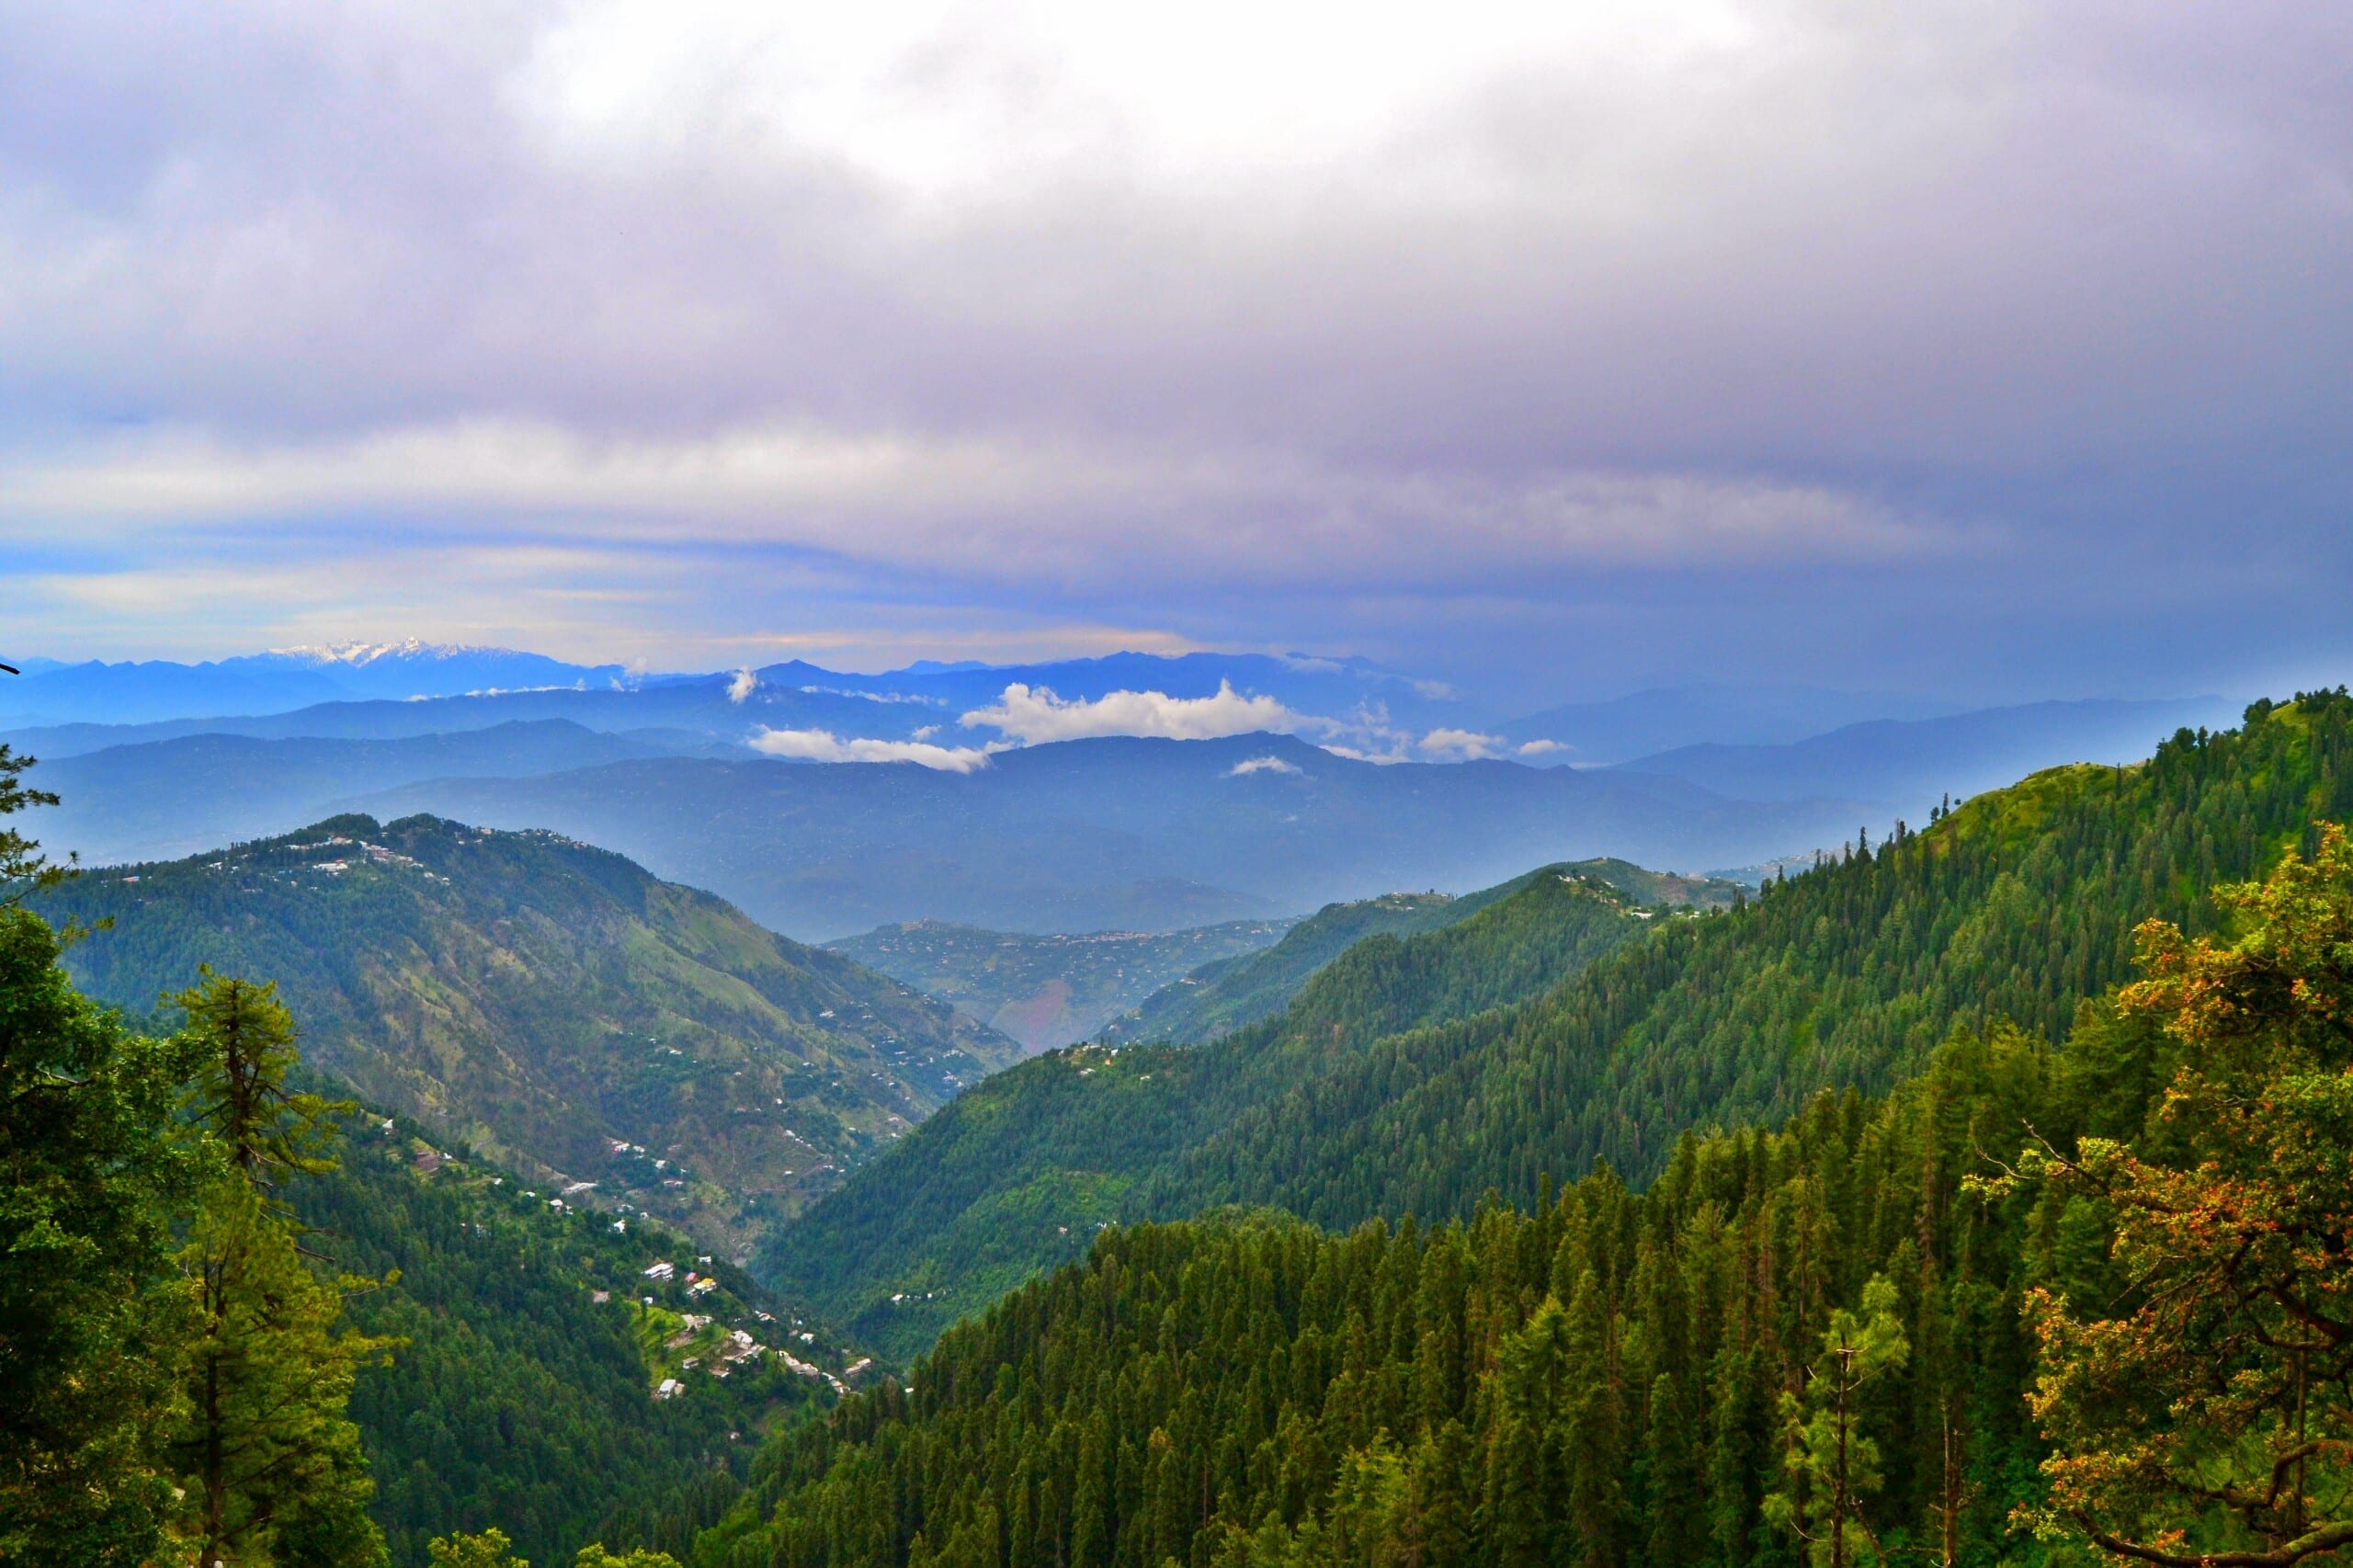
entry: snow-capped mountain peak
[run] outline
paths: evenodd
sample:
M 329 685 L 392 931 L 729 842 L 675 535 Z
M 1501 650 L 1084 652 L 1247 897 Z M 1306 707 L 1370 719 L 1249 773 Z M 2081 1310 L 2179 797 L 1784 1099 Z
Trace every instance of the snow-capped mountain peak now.
M 391 642 L 347 642 L 326 645 L 301 645 L 269 650 L 271 655 L 323 665 L 366 666 L 387 661 L 441 661 L 458 657 L 537 657 L 515 654 L 514 651 L 482 645 L 430 643 L 413 636 Z

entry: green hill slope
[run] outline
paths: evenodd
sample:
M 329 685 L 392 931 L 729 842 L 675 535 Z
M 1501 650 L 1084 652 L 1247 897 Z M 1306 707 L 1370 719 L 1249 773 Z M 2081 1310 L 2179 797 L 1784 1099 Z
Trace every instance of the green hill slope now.
M 400 1568 L 422 1568 L 429 1537 L 497 1525 L 534 1561 L 563 1562 L 589 1540 L 685 1547 L 682 1528 L 711 1520 L 735 1490 L 763 1432 L 798 1410 L 830 1403 L 840 1354 L 801 1342 L 744 1277 L 722 1265 L 703 1264 L 676 1233 L 551 1204 L 544 1192 L 464 1153 L 430 1150 L 415 1123 L 387 1128 L 372 1118 L 354 1125 L 336 1171 L 290 1183 L 288 1195 L 324 1261 L 391 1282 L 353 1297 L 347 1317 L 363 1331 L 404 1337 L 389 1366 L 363 1370 L 350 1403 L 377 1486 L 372 1508 Z M 652 1280 L 642 1271 L 662 1261 L 674 1265 L 668 1279 Z M 755 1356 L 730 1336 L 739 1330 L 765 1350 Z M 656 1392 L 665 1377 L 681 1385 L 673 1398 Z M 713 1287 L 697 1291 L 688 1274 L 711 1276 Z M 768 1352 L 790 1348 L 803 1372 Z
M 1540 998 L 1453 1025 L 1395 1035 L 1335 1071 L 1257 1107 L 1158 1172 L 1134 1200 L 1151 1214 L 1184 1214 L 1232 1200 L 1273 1203 L 1325 1224 L 1347 1225 L 1371 1214 L 1464 1214 L 1486 1189 L 1529 1193 L 1545 1174 L 1584 1171 L 1597 1156 L 1637 1176 L 1654 1172 L 1686 1127 L 1778 1120 L 1823 1086 L 1882 1088 L 1918 1065 L 1951 1028 L 2006 1019 L 2060 1039 L 2081 1002 L 2127 975 L 2134 924 L 2154 915 L 2200 930 L 2211 925 L 2211 886 L 2254 874 L 2311 834 L 2314 819 L 2353 813 L 2353 701 L 2338 691 L 2252 707 L 2242 731 L 2177 734 L 2139 767 L 2058 768 L 1973 801 L 1926 831 L 1769 888 L 1748 908 L 1722 920 L 1675 923 Z
M 1477 1012 L 1540 991 L 1639 936 L 1646 927 L 1621 892 L 1581 875 L 1551 871 L 1520 880 L 1466 920 L 1409 938 L 1384 934 L 1358 942 L 1316 973 L 1285 1012 L 1204 1048 L 1088 1046 L 1046 1055 L 979 1085 L 767 1244 L 756 1267 L 783 1291 L 898 1357 L 918 1351 L 947 1322 L 980 1308 L 1042 1267 L 1081 1254 L 1097 1225 L 1131 1210 L 1139 1179 L 1300 1081 L 1322 1075 L 1396 1029 Z
M 1202 1044 L 1282 1011 L 1315 972 L 1358 941 L 1375 935 L 1410 936 L 1463 920 L 1524 884 L 1525 877 L 1468 896 L 1402 892 L 1329 905 L 1290 928 L 1279 942 L 1263 951 L 1206 964 L 1147 998 L 1132 1013 L 1109 1022 L 1097 1038 L 1115 1045 L 1153 1040 Z M 1589 877 L 1616 888 L 1637 905 L 1676 908 L 1727 908 L 1740 891 L 1732 882 L 1651 871 L 1621 859 L 1597 858 L 1549 869 Z
M 1167 932 L 1111 931 L 1078 934 L 999 932 L 931 920 L 892 924 L 824 946 L 949 1004 L 1036 1051 L 1080 1041 L 1195 966 L 1232 963 L 1279 939 L 1290 921 L 1233 921 Z
M 733 1253 L 772 1214 L 790 1212 L 985 1073 L 1020 1056 L 1013 1042 L 844 958 L 779 938 L 710 895 L 661 881 L 623 858 L 545 833 L 491 833 L 421 816 L 384 825 L 356 815 L 194 859 L 93 872 L 40 901 L 51 918 L 113 923 L 70 951 L 76 981 L 99 998 L 142 1014 L 208 962 L 223 971 L 276 978 L 304 1030 L 307 1058 L 379 1103 L 421 1118 L 546 1183 L 596 1182 L 592 1200 L 660 1213 Z
M 1277 1019 L 1202 1048 L 1064 1053 L 1003 1076 L 779 1235 L 763 1266 L 898 1354 L 920 1346 L 938 1326 L 1108 1220 L 1181 1218 L 1226 1204 L 1271 1205 L 1336 1228 L 1373 1217 L 1465 1215 L 1488 1189 L 1522 1196 L 1602 1156 L 1639 1178 L 1657 1171 L 1682 1129 L 1783 1119 L 1827 1085 L 1884 1089 L 1956 1028 L 2003 1019 L 2063 1037 L 2079 1003 L 2124 976 L 2134 923 L 2154 914 L 2199 929 L 2213 918 L 2204 889 L 2260 869 L 2321 816 L 2353 812 L 2353 699 L 2318 693 L 2285 708 L 2258 703 L 2238 733 L 2177 735 L 2141 767 L 2059 768 L 1970 803 L 1930 828 L 1771 887 L 1745 907 L 1711 918 L 1656 920 L 1591 963 L 1524 969 L 1516 991 L 1473 921 L 1416 939 L 1360 942 Z M 1318 1011 L 1326 977 L 1331 995 L 1381 1000 L 1337 1021 Z M 1422 968 L 1426 942 L 1461 942 L 1460 967 Z
M 1292 927 L 1271 948 L 1206 963 L 1149 994 L 1133 1011 L 1108 1021 L 1096 1038 L 1109 1045 L 1160 1040 L 1196 1044 L 1211 1040 L 1279 1012 L 1316 971 L 1358 940 L 1377 934 L 1410 936 L 1439 926 L 1475 911 L 1455 907 L 1466 902 L 1442 894 L 1397 892 L 1372 899 L 1329 904 Z
M 1804 1560 L 1766 1518 L 1764 1494 L 1784 1485 L 1783 1392 L 1803 1386 L 1832 1312 L 1857 1308 L 1874 1276 L 1887 1282 L 1909 1356 L 1873 1382 L 1857 1421 L 1879 1458 L 1867 1515 L 1891 1561 L 2027 1562 L 2007 1515 L 2038 1486 L 2018 1300 L 2027 1285 L 2106 1293 L 2116 1287 L 2085 1200 L 2028 1188 L 1994 1199 L 1963 1185 L 2035 1130 L 2056 1141 L 2140 1133 L 2170 1044 L 2156 1029 L 2107 1017 L 2060 1054 L 2013 1033 L 1952 1041 L 1922 1076 L 1882 1100 L 1823 1094 L 1782 1130 L 1685 1138 L 1646 1193 L 1601 1172 L 1518 1212 L 1495 1204 L 1445 1227 L 1370 1224 L 1336 1235 L 1279 1216 L 1237 1216 L 1108 1232 L 1076 1263 L 945 1334 L 904 1390 L 887 1385 L 771 1442 L 745 1496 L 697 1550 L 710 1568 L 838 1568 L 904 1562 L 1274 1564 L 1290 1562 L 1768 1564 Z

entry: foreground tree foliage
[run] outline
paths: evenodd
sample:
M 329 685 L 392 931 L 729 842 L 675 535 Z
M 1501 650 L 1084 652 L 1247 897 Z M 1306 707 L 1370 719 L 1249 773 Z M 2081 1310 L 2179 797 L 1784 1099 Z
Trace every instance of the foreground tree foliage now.
M 365 1508 L 372 1491 L 355 1427 L 345 1415 L 358 1368 L 381 1358 L 397 1342 L 338 1329 L 346 1291 L 372 1283 L 350 1277 L 323 1279 L 300 1253 L 301 1232 L 276 1192 L 287 1178 L 329 1171 L 338 1113 L 353 1108 L 290 1089 L 287 1078 L 297 1062 L 293 1021 L 270 987 L 211 974 L 176 1000 L 188 1017 L 182 1047 L 197 1070 L 188 1097 L 188 1123 L 204 1137 L 212 1165 L 179 1267 L 196 1293 L 200 1326 L 188 1351 L 185 1402 L 165 1451 L 192 1507 L 188 1524 L 201 1568 L 240 1563 L 372 1564 L 385 1559 L 383 1538 Z
M 433 1540 L 428 1548 L 431 1568 L 530 1568 L 529 1560 L 514 1555 L 510 1538 L 494 1527 L 476 1535 L 459 1534 Z M 666 1553 L 640 1548 L 624 1554 L 615 1554 L 598 1542 L 582 1548 L 574 1558 L 573 1568 L 681 1568 L 676 1558 Z
M 2140 931 L 2145 978 L 2122 994 L 2128 1013 L 2161 1023 L 2187 1052 L 2143 1144 L 2088 1138 L 2072 1157 L 2037 1148 L 2029 1162 L 2114 1221 L 2112 1268 L 2097 1292 L 2037 1289 L 2028 1299 L 2042 1357 L 2032 1406 L 2059 1450 L 2044 1462 L 2052 1494 L 2028 1516 L 2047 1532 L 2080 1531 L 2113 1553 L 2154 1563 L 2279 1568 L 2353 1545 L 2353 844 L 2331 826 L 2310 861 L 2290 858 L 2265 883 L 2225 890 L 2219 901 L 2237 920 L 2237 939 L 2188 941 L 2176 926 L 2153 921 Z
M 1882 1485 L 1878 1443 L 1862 1430 L 1865 1392 L 1875 1378 L 1902 1367 L 1910 1348 L 1897 1316 L 1898 1292 L 1884 1277 L 1874 1277 L 1864 1289 L 1861 1312 L 1834 1309 L 1819 1358 L 1802 1369 L 1804 1392 L 1782 1393 L 1787 1487 L 1765 1499 L 1766 1519 L 1806 1543 L 1811 1562 L 1819 1568 L 1838 1568 L 1881 1554 L 1881 1545 L 1867 1522 L 1865 1504 Z
M 286 1087 L 295 1058 L 291 1023 L 268 990 L 215 977 L 181 998 L 188 1025 L 167 1041 L 140 1039 L 74 990 L 59 960 L 65 938 L 33 914 L 0 899 L 0 1561 L 34 1563 L 371 1564 L 383 1559 L 354 1431 L 342 1416 L 355 1367 L 384 1346 L 335 1331 L 342 1294 L 306 1262 L 274 1188 L 285 1177 L 327 1169 L 328 1106 Z M 17 892 L 52 877 L 31 841 L 12 829 L 0 835 L 0 881 Z M 26 760 L 0 751 L 0 815 L 50 801 L 19 782 Z
M 136 1038 L 74 990 L 59 962 L 59 936 L 33 914 L 0 907 L 0 1562 L 108 1564 L 142 1562 L 157 1549 L 171 1502 L 171 1482 L 153 1462 L 150 1436 L 174 1404 L 180 1348 L 194 1322 L 183 1280 L 173 1267 L 170 1193 L 185 1190 L 194 1178 L 197 1153 L 173 1134 L 180 1062 L 173 1045 Z

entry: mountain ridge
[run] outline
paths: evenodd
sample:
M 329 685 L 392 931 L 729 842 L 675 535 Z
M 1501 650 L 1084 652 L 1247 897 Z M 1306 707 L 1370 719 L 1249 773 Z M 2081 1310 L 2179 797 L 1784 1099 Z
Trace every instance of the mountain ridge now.
M 932 918 L 1002 930 L 1169 929 L 1269 915 L 1398 887 L 1481 889 L 1542 864 L 1603 855 L 1667 868 L 1737 864 L 1845 835 L 1857 815 L 1850 802 L 1748 805 L 1673 778 L 1526 767 L 1498 760 L 1381 765 L 1344 758 L 1289 736 L 1255 734 L 1196 741 L 1113 736 L 1013 749 L 968 775 L 881 762 L 798 766 L 662 758 L 509 780 L 438 780 L 349 801 L 383 816 L 422 811 L 506 826 L 543 825 L 618 848 L 674 879 L 713 888 L 776 928 L 805 939 L 828 940 L 902 919 Z
M 1358 941 L 1312 974 L 1287 1008 L 1207 1046 L 1081 1046 L 1039 1057 L 977 1085 L 892 1151 L 765 1242 L 754 1272 L 894 1355 L 909 1356 L 956 1314 L 975 1310 L 1041 1267 L 1079 1256 L 1098 1226 L 1132 1215 L 1140 1187 L 1163 1165 L 1299 1082 L 1313 1080 L 1392 1029 L 1454 1018 L 1546 987 L 1638 937 L 1646 927 L 1619 889 L 1579 876 L 1546 871 L 1526 875 L 1450 924 L 1405 937 L 1382 932 Z
M 2012 1023 L 2053 1040 L 2065 1036 L 2082 1002 L 2129 973 L 2134 926 L 2150 913 L 2210 929 L 2215 911 L 2203 889 L 2260 870 L 2285 847 L 2311 840 L 2314 818 L 2353 816 L 2353 699 L 2326 692 L 2249 707 L 2240 731 L 2175 735 L 2138 767 L 2078 766 L 2049 770 L 1975 799 L 1929 826 L 1770 884 L 1729 914 L 1661 920 L 1518 995 L 1461 990 L 1461 1005 L 1430 1006 L 1447 989 L 1418 972 L 1417 953 L 1455 947 L 1473 972 L 1494 974 L 1517 942 L 1478 952 L 1477 919 L 1414 938 L 1359 942 L 1301 992 L 1290 1011 L 1204 1046 L 1061 1053 L 996 1077 L 775 1236 L 761 1265 L 905 1354 L 943 1321 L 938 1314 L 875 1307 L 875 1290 L 961 1286 L 963 1273 L 999 1284 L 1074 1255 L 1061 1239 L 1113 1221 L 1176 1219 L 1227 1206 L 1279 1208 L 1335 1231 L 1377 1216 L 1466 1217 L 1488 1192 L 1525 1193 L 1597 1161 L 1643 1182 L 1691 1127 L 1771 1124 L 1824 1088 L 1877 1092 L 1918 1065 L 1953 1031 Z M 1317 995 L 1405 998 L 1326 1035 Z M 881 1279 L 826 1262 L 855 1235 Z M 1029 1241 L 985 1251 L 976 1232 L 992 1224 Z
M 376 1101 L 439 1126 L 537 1177 L 590 1184 L 597 1201 L 638 1207 L 735 1248 L 773 1211 L 791 1210 L 976 1079 L 1021 1054 L 1015 1043 L 846 959 L 775 936 L 712 895 L 661 881 L 622 857 L 544 832 L 501 834 L 420 815 L 387 824 L 348 815 L 203 858 L 88 874 L 37 899 L 51 918 L 113 922 L 70 950 L 71 971 L 90 994 L 140 1014 L 195 977 L 199 965 L 277 980 L 303 1026 L 310 1060 Z

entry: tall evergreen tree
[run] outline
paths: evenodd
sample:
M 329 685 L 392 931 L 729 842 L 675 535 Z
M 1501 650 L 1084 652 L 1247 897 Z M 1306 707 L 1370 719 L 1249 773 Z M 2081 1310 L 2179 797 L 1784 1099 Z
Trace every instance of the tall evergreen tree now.
M 1837 1307 L 1823 1335 L 1821 1356 L 1807 1368 L 1804 1393 L 1784 1393 L 1781 1405 L 1786 1433 L 1785 1487 L 1766 1499 L 1766 1517 L 1803 1540 L 1815 1568 L 1837 1568 L 1882 1557 L 1878 1537 L 1866 1517 L 1865 1502 L 1881 1488 L 1880 1445 L 1863 1427 L 1864 1391 L 1876 1380 L 1904 1366 L 1909 1347 L 1897 1314 L 1897 1290 L 1884 1276 L 1874 1276 L 1865 1289 L 1859 1312 Z
M 0 1562 L 97 1565 L 141 1563 L 155 1550 L 169 1505 L 169 1484 L 150 1463 L 148 1435 L 171 1406 L 173 1369 L 188 1318 L 169 1266 L 168 1195 L 188 1186 L 188 1156 L 169 1134 L 178 1064 L 172 1051 L 134 1036 L 76 992 L 60 963 L 61 936 L 15 902 L 25 890 L 57 877 L 31 840 L 12 827 L 0 832 Z M 55 799 L 21 784 L 27 759 L 0 745 L 0 816 Z
M 178 1000 L 188 1020 L 180 1039 L 197 1066 L 188 1110 L 215 1167 L 202 1188 L 201 1210 L 179 1260 L 196 1295 L 201 1323 L 188 1358 L 185 1407 L 167 1448 L 188 1497 L 184 1528 L 194 1540 L 199 1568 L 273 1564 L 369 1565 L 385 1560 L 382 1536 L 365 1510 L 373 1489 L 347 1407 L 358 1369 L 381 1357 L 393 1342 L 338 1329 L 345 1293 L 365 1280 L 322 1281 L 302 1257 L 297 1227 L 273 1196 L 286 1176 L 326 1170 L 338 1106 L 290 1088 L 287 1077 L 296 1060 L 293 1023 L 269 987 L 210 974 Z

